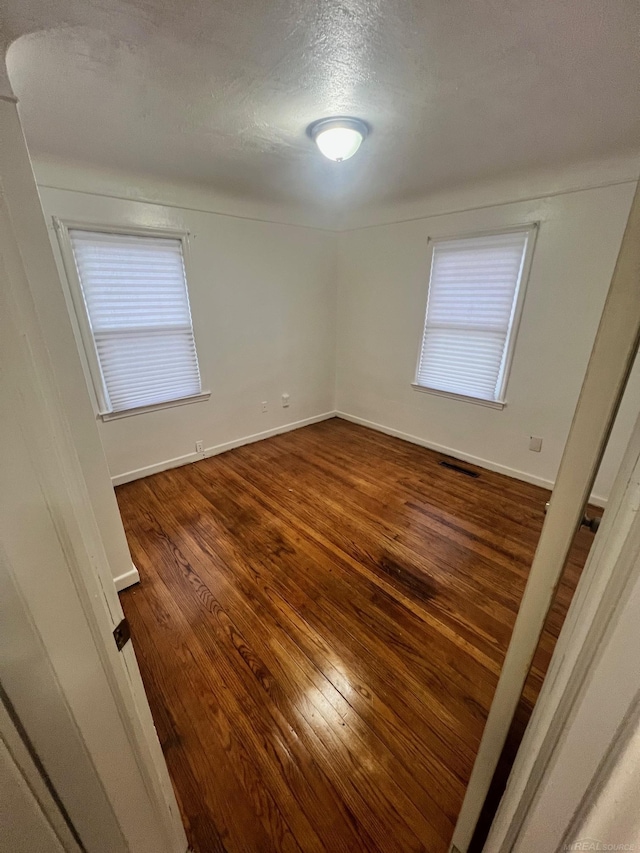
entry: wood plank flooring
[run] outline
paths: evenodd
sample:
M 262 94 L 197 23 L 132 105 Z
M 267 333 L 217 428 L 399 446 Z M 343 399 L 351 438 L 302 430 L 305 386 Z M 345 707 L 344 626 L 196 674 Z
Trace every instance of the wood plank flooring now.
M 477 480 L 440 466 L 440 454 L 334 419 L 119 487 L 116 493 L 141 584 L 121 594 L 151 707 L 195 853 L 281 851 L 446 852 L 465 790 L 542 523 L 547 491 L 482 469 Z M 527 701 L 533 702 L 592 537 L 585 531 L 578 536 L 556 610 L 540 648 L 528 687 Z

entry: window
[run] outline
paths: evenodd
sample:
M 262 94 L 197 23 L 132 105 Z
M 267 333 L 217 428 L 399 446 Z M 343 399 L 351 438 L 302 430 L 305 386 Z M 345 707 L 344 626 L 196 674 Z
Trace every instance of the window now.
M 522 305 L 535 234 L 535 225 L 518 230 L 459 239 L 436 240 L 432 242 L 431 268 L 425 324 L 414 387 L 499 407 L 503 407 L 510 363 Z
M 207 398 L 202 392 L 188 297 L 183 251 L 183 240 L 179 236 L 121 233 L 64 226 L 60 229 L 74 262 L 69 279 L 77 278 L 77 292 L 72 294 L 100 412 L 104 419 L 174 403 Z

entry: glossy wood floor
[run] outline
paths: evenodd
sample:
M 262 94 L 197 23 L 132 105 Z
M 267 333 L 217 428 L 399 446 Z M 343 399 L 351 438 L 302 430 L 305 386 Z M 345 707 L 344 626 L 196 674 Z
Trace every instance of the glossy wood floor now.
M 547 491 L 478 468 L 478 480 L 440 466 L 438 454 L 336 419 L 119 487 L 117 494 L 129 542 L 143 582 L 122 595 L 153 713 L 193 848 L 197 853 L 277 851 L 422 851 L 445 852 L 463 797 L 543 519 Z M 534 699 L 559 626 L 550 623 L 527 690 Z M 565 582 L 569 598 L 590 543 L 590 534 L 580 534 Z M 563 618 L 567 603 L 559 603 L 558 620 Z

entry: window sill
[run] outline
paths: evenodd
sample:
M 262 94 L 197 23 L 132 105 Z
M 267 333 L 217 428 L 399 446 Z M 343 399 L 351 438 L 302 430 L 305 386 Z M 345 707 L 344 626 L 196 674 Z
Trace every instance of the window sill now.
M 208 400 L 212 392 L 208 391 L 200 394 L 159 403 L 121 411 L 114 412 L 100 413 L 97 417 L 105 422 L 160 410 Z
M 505 408 L 506 402 L 486 400 L 470 396 L 462 395 L 430 388 L 412 383 L 412 387 L 414 390 L 438 396 L 491 408 L 501 410 Z

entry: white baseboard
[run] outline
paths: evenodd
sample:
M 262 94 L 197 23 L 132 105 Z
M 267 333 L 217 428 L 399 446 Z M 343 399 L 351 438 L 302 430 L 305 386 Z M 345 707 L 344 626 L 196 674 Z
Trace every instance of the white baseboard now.
M 336 411 L 330 411 L 322 414 L 278 427 L 242 438 L 228 442 L 206 449 L 204 454 L 205 458 L 217 455 L 246 444 L 253 443 L 270 437 L 288 432 L 332 418 L 336 416 Z
M 188 454 L 159 462 L 154 464 L 129 471 L 112 477 L 111 480 L 114 487 L 135 480 L 166 470 L 188 464 L 204 458 L 204 454 L 194 452 Z
M 134 564 L 132 564 L 132 568 L 128 571 L 114 578 L 116 589 L 119 592 L 135 584 L 140 582 L 139 572 Z
M 335 417 L 336 413 L 331 411 L 284 425 L 207 448 L 200 454 L 195 452 L 187 454 L 117 475 L 111 478 L 112 484 L 116 486 L 155 474 L 162 471 L 188 464 L 206 458 L 217 455 L 238 447 L 291 431 Z
M 551 480 L 544 478 L 449 447 L 342 411 L 330 411 L 322 414 L 284 425 L 207 448 L 203 454 L 191 453 L 137 469 L 112 477 L 112 484 L 116 486 L 206 458 L 217 455 L 238 447 L 291 431 L 335 417 L 340 418 L 455 458 L 501 474 L 551 490 L 555 483 Z M 592 493 L 590 503 L 600 507 L 606 507 L 607 499 Z M 127 572 L 122 578 L 130 577 Z M 123 588 L 130 584 L 125 582 Z
M 334 415 L 343 419 L 432 450 L 501 474 L 551 490 L 554 485 L 553 481 L 476 456 L 457 449 L 433 442 L 341 411 L 336 411 Z M 592 494 L 589 502 L 600 507 L 605 507 L 607 502 L 606 498 Z

